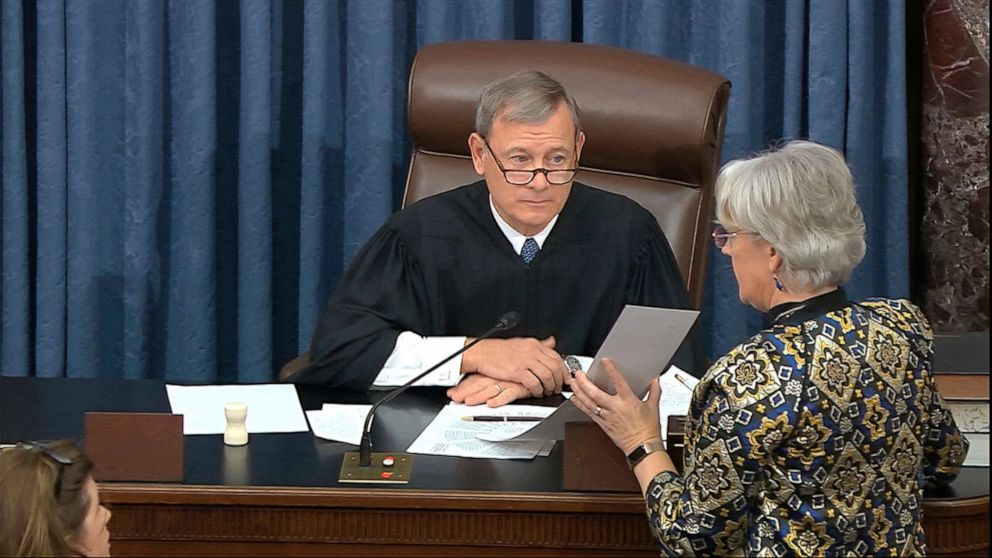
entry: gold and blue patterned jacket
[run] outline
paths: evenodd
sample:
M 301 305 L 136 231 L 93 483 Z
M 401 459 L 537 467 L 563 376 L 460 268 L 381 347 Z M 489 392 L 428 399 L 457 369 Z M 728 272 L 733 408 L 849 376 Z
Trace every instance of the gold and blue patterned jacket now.
M 947 483 L 956 476 L 969 448 L 936 389 L 931 373 L 932 331 L 920 310 L 907 300 L 872 299 L 849 304 L 841 289 L 802 303 L 775 307 L 775 324 L 730 351 L 709 369 L 695 390 L 687 423 L 684 476 L 663 472 L 653 479 L 647 494 L 649 520 L 663 555 L 738 554 L 768 556 L 905 556 L 925 553 L 925 540 L 920 520 L 924 482 Z

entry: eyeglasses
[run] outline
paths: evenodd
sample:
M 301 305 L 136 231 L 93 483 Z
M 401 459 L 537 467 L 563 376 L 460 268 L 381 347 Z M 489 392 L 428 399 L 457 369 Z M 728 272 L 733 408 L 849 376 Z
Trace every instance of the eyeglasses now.
M 712 233 L 713 241 L 717 248 L 721 249 L 725 247 L 729 240 L 739 235 L 756 235 L 759 233 L 745 231 L 727 232 L 725 228 L 717 225 Z
M 554 185 L 562 185 L 567 184 L 572 181 L 578 169 L 577 168 L 559 169 L 554 169 L 538 168 L 530 170 L 505 169 L 489 145 L 487 139 L 483 137 L 484 144 L 489 151 L 508 184 L 522 186 L 530 184 L 539 172 L 544 174 L 548 183 Z
M 39 441 L 18 442 L 17 447 L 31 451 L 37 451 L 43 454 L 52 460 L 57 464 L 58 469 L 54 486 L 54 493 L 56 500 L 59 497 L 62 485 L 64 467 L 73 463 L 72 459 L 48 447 L 48 442 Z

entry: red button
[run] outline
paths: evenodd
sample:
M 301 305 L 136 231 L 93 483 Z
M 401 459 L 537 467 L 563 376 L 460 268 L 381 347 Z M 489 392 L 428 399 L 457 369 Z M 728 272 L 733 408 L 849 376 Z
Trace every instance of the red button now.
M 389 479 L 392 477 L 394 473 L 389 471 L 385 471 L 380 473 L 380 477 L 383 479 Z
M 395 461 L 393 456 L 386 456 L 383 460 L 382 464 L 384 465 L 382 466 L 388 467 L 393 466 L 394 462 Z

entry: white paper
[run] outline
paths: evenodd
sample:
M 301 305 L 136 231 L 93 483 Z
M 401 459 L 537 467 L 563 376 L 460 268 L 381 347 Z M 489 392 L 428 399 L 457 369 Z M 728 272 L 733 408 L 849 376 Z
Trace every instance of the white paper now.
M 333 404 L 325 403 L 320 410 L 306 411 L 306 415 L 315 436 L 325 439 L 359 445 L 363 432 L 364 423 L 373 405 L 367 404 Z
M 698 317 L 699 311 L 626 305 L 597 354 L 588 374 L 589 379 L 610 393 L 616 393 L 600 363 L 603 358 L 611 358 L 621 372 L 633 392 L 639 397 L 643 397 L 652 381 L 656 381 L 663 368 L 671 359 Z M 569 422 L 585 422 L 591 420 L 568 399 L 544 421 L 515 438 L 515 440 L 556 440 L 564 438 L 564 425 Z
M 478 439 L 495 442 L 505 442 L 513 439 L 538 425 L 541 421 L 531 422 L 495 422 L 479 423 L 487 426 L 475 434 Z M 466 408 L 469 412 L 464 413 L 463 417 L 469 415 L 476 416 L 480 415 L 501 416 L 524 416 L 545 418 L 554 412 L 557 407 L 526 405 L 509 405 L 494 409 L 490 409 L 482 405 Z
M 294 385 L 285 384 L 184 386 L 167 384 L 166 387 L 172 413 L 184 415 L 184 435 L 207 434 L 223 434 L 226 428 L 224 405 L 231 402 L 239 402 L 247 405 L 246 427 L 249 433 L 305 432 L 309 430 Z
M 530 459 L 538 455 L 547 455 L 553 446 L 553 442 L 549 445 L 547 440 L 523 442 L 517 441 L 489 441 L 479 437 L 483 436 L 502 439 L 507 437 L 507 433 L 517 433 L 523 429 L 531 428 L 536 423 L 524 422 L 475 422 L 462 420 L 463 416 L 491 415 L 496 416 L 546 416 L 554 411 L 553 407 L 525 405 L 509 405 L 495 409 L 482 405 L 472 407 L 454 402 L 442 408 L 435 418 L 409 447 L 407 451 L 411 453 L 479 458 L 512 459 Z
M 659 415 L 661 427 L 661 438 L 667 441 L 668 420 L 669 416 L 687 415 L 691 402 L 693 391 L 699 380 L 685 372 L 675 366 L 671 366 L 666 372 L 659 377 L 659 383 L 662 393 L 659 403 Z
M 977 466 L 988 467 L 990 462 L 990 445 L 988 433 L 976 433 L 964 432 L 964 437 L 968 439 L 970 445 L 968 453 L 964 461 L 963 465 L 968 466 Z

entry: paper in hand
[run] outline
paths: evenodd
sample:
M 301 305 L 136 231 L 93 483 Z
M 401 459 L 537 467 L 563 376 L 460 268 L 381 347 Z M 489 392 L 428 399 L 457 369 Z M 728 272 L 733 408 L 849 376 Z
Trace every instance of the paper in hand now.
M 598 352 L 586 376 L 602 389 L 611 393 L 616 392 L 601 364 L 602 358 L 611 358 L 636 396 L 643 397 L 652 381 L 657 381 L 660 374 L 670 361 L 699 315 L 699 311 L 626 305 Z M 566 401 L 549 417 L 513 440 L 564 439 L 564 423 L 591 420 L 570 401 Z

